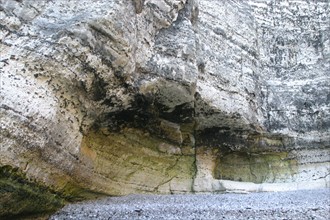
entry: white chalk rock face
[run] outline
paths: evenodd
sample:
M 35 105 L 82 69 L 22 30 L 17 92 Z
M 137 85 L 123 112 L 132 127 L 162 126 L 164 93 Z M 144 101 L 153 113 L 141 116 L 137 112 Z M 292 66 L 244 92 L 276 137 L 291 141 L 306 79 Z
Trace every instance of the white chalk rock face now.
M 329 57 L 330 42 L 329 1 L 312 2 L 304 1 L 295 2 L 287 1 L 199 1 L 200 14 L 198 19 L 199 53 L 198 59 L 201 71 L 197 85 L 197 94 L 212 107 L 213 114 L 206 114 L 197 107 L 197 114 L 195 118 L 198 123 L 195 134 L 202 134 L 196 138 L 198 145 L 208 146 L 201 157 L 197 156 L 197 173 L 194 190 L 206 191 L 223 189 L 244 191 L 277 190 L 308 188 L 329 186 L 330 132 L 329 127 L 330 55 Z M 206 175 L 214 177 L 205 184 Z M 208 150 L 216 145 L 216 153 Z M 254 187 L 242 182 L 252 182 Z M 208 160 L 204 155 L 209 155 Z
M 5 199 L 0 202 L 0 216 L 9 216 L 27 212 L 44 212 L 54 210 L 66 201 L 96 197 L 101 194 L 122 195 L 133 193 L 174 193 L 232 191 L 277 191 L 329 187 L 330 161 L 330 9 L 329 1 L 287 1 L 257 0 L 242 1 L 190 0 L 135 0 L 63 1 L 1 0 L 0 5 L 0 47 L 1 95 L 0 118 L 1 122 L 0 155 L 1 187 L 8 190 L 1 193 Z M 27 199 L 32 190 L 43 206 Z M 18 209 L 17 201 L 23 203 Z

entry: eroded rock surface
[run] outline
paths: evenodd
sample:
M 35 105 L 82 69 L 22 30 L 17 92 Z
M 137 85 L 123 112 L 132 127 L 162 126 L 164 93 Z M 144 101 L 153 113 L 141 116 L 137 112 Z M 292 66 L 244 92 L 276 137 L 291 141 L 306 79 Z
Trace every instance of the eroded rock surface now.
M 330 157 L 330 24 L 329 1 L 260 1 L 152 0 L 121 1 L 117 0 L 83 1 L 28 1 L 2 0 L 0 5 L 1 35 L 1 144 L 0 165 L 4 168 L 24 173 L 22 177 L 59 197 L 54 208 L 65 200 L 91 198 L 100 194 L 121 195 L 132 193 L 173 193 L 229 191 L 269 191 L 329 187 Z M 1 215 L 17 214 L 22 211 L 5 205 L 1 200 Z M 5 187 L 0 197 L 12 195 Z M 7 183 L 8 175 L 2 175 L 1 180 Z

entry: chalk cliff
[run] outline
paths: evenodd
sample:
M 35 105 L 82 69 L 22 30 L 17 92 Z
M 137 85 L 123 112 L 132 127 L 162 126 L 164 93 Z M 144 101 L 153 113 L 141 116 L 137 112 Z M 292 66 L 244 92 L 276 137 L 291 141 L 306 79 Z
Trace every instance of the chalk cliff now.
M 0 142 L 0 215 L 13 215 L 21 213 L 52 212 L 67 201 L 92 198 L 102 195 L 123 195 L 131 193 L 172 193 L 238 191 L 271 191 L 329 187 L 330 175 L 330 15 L 329 1 L 314 1 L 230 0 L 226 1 L 208 0 L 100 0 L 96 1 L 82 0 L 59 1 L 2 0 L 0 4 L 1 101 L 0 112 L 1 127 Z

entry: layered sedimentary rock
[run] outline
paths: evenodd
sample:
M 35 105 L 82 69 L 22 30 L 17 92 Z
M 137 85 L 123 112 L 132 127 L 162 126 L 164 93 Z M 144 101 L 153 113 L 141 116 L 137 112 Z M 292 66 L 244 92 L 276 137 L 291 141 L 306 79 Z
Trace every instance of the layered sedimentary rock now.
M 265 1 L 147 0 L 121 1 L 117 0 L 83 1 L 24 1 L 3 0 L 0 5 L 1 33 L 1 158 L 1 215 L 10 215 L 24 212 L 52 211 L 41 206 L 23 209 L 15 208 L 12 202 L 20 199 L 18 190 L 28 193 L 39 187 L 35 195 L 43 198 L 48 207 L 57 208 L 66 201 L 96 197 L 101 194 L 118 195 L 133 193 L 178 193 L 233 190 L 258 191 L 329 187 L 330 135 L 330 24 L 329 1 Z
M 207 164 L 200 174 L 200 181 L 205 183 L 205 176 L 221 179 L 259 183 L 295 183 L 293 184 L 278 184 L 244 185 L 237 183 L 220 181 L 225 188 L 244 189 L 250 188 L 255 190 L 266 189 L 285 189 L 328 184 L 330 139 L 329 134 L 329 46 L 329 1 L 312 2 L 300 1 L 200 1 L 199 32 L 202 57 L 204 61 L 202 77 L 208 80 L 198 80 L 199 94 L 206 94 L 213 105 L 239 114 L 247 126 L 234 127 L 241 123 L 232 121 L 229 126 L 221 127 L 228 118 L 228 114 L 220 121 L 215 120 L 213 113 L 210 122 L 215 123 L 200 132 L 207 137 L 198 139 L 206 142 L 208 157 L 200 155 L 201 165 Z M 209 188 L 219 188 L 218 181 L 209 181 Z M 216 151 L 220 156 L 214 156 Z M 205 122 L 205 115 L 201 121 Z

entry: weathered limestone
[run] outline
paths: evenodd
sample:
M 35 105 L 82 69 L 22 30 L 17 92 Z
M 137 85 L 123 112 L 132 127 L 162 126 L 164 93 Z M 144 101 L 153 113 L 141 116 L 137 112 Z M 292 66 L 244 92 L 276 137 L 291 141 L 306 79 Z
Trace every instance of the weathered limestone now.
M 167 143 L 163 140 L 152 137 L 149 133 L 134 129 L 125 129 L 117 133 L 112 133 L 104 134 L 101 132 L 95 133 L 93 132 L 84 137 L 81 148 L 81 159 L 82 163 L 86 163 L 91 171 L 102 176 L 98 181 L 94 181 L 94 186 L 104 187 L 98 189 L 113 195 L 121 195 L 140 192 L 168 193 L 183 192 L 191 192 L 193 177 L 195 170 L 194 164 L 195 160 L 194 154 L 186 154 L 178 145 Z
M 68 201 L 97 197 L 101 195 L 122 195 L 132 193 L 177 193 L 233 191 L 271 191 L 329 187 L 330 177 L 330 22 L 329 1 L 291 1 L 253 0 L 245 1 L 167 0 L 33 1 L 2 0 L 0 4 L 0 46 L 1 96 L 0 117 L 1 122 L 0 145 L 1 190 L 0 215 L 14 215 L 28 212 L 49 212 Z M 17 192 L 29 193 L 38 188 L 36 196 L 51 208 L 37 207 L 27 201 L 25 208 L 14 207 Z M 19 182 L 12 176 L 19 176 Z

